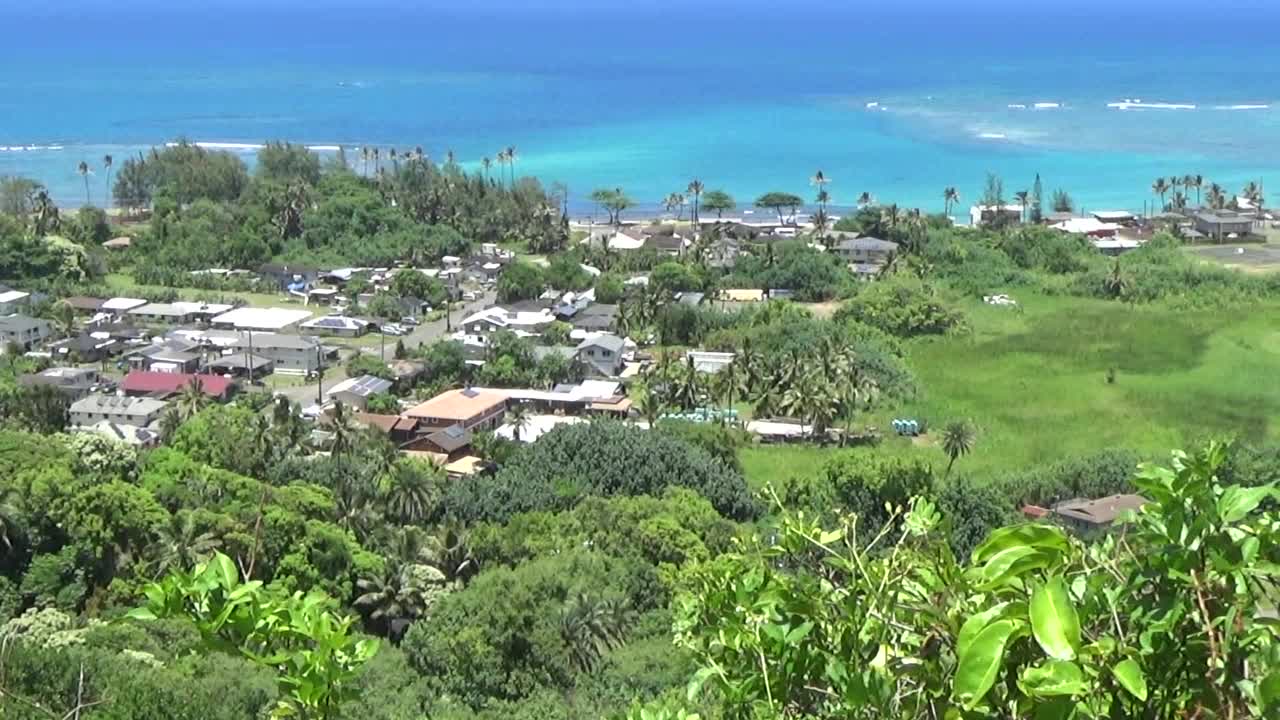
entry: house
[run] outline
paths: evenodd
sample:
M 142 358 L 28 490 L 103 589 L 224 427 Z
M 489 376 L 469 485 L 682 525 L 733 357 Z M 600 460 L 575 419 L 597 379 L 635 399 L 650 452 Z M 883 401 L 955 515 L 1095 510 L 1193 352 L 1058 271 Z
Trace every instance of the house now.
M 210 304 L 195 302 L 176 301 L 171 303 L 149 303 L 129 310 L 125 313 L 132 319 L 142 322 L 183 325 L 198 321 L 207 323 L 212 317 L 229 311 L 233 306 L 225 304 Z
M 591 304 L 583 308 L 579 309 L 574 315 L 571 322 L 574 329 L 592 332 L 607 332 L 614 328 L 619 310 L 617 305 L 609 304 Z
M 100 383 L 98 372 L 92 369 L 86 369 L 71 367 L 57 367 L 47 369 L 39 373 L 23 376 L 18 379 L 19 384 L 25 387 L 47 386 L 55 388 L 72 401 L 78 400 L 97 390 Z
M 898 243 L 874 237 L 868 236 L 855 238 L 845 238 L 838 241 L 832 246 L 832 252 L 838 256 L 846 263 L 867 264 L 886 264 L 899 249 Z
M 157 420 L 169 404 L 162 400 L 144 397 L 126 397 L 96 393 L 87 396 L 71 404 L 69 414 L 71 425 L 81 427 L 91 427 L 102 421 L 107 421 L 119 424 L 140 427 L 148 426 Z
M 417 419 L 424 429 L 442 429 L 451 425 L 460 425 L 467 431 L 490 430 L 499 425 L 507 406 L 507 395 L 501 391 L 467 388 L 447 391 L 402 413 L 406 417 Z
M 720 372 L 733 363 L 736 353 L 728 352 L 718 352 L 691 350 L 686 353 L 686 359 L 692 362 L 696 371 L 704 373 L 713 374 Z
M 350 407 L 363 411 L 367 408 L 369 398 L 380 393 L 386 393 L 390 391 L 393 385 L 392 381 L 369 375 L 364 375 L 356 378 L 349 378 L 338 383 L 328 391 L 328 398 L 332 401 L 341 402 Z
M 1119 494 L 1091 500 L 1078 498 L 1066 501 L 1053 506 L 1050 513 L 1053 518 L 1078 531 L 1086 533 L 1107 530 L 1123 514 L 1128 511 L 1137 511 L 1148 502 L 1143 496 L 1129 494 Z
M 1137 218 L 1132 212 L 1120 210 L 1091 211 L 1090 215 L 1100 223 L 1115 224 L 1127 227 L 1133 227 L 1137 225 Z
M 318 334 L 352 338 L 362 336 L 368 332 L 370 325 L 368 321 L 357 318 L 340 315 L 331 315 L 306 321 L 298 325 L 301 330 Z
M 304 304 L 309 306 L 313 304 L 325 306 L 333 306 L 343 300 L 339 290 L 335 288 L 325 287 L 319 287 L 317 288 L 312 288 L 306 292 L 306 299 Z
M 105 301 L 104 299 L 85 296 L 72 296 L 62 300 L 62 302 L 71 308 L 77 314 L 83 314 L 92 315 L 100 312 Z
M 387 435 L 390 440 L 398 446 L 402 446 L 417 437 L 418 423 L 417 419 L 396 415 L 377 414 L 364 412 L 356 412 L 351 415 L 357 422 L 368 427 L 376 429 Z
M 699 306 L 705 298 L 705 293 L 688 291 L 677 292 L 676 300 L 680 304 L 695 307 Z
M 281 290 L 289 290 L 302 291 L 314 284 L 319 276 L 319 270 L 303 265 L 296 265 L 276 263 L 268 263 L 261 266 L 258 272 L 263 281 L 271 284 Z
M 317 371 L 326 365 L 328 360 L 337 356 L 336 349 L 324 347 L 316 337 L 270 333 L 250 333 L 236 343 L 235 350 L 246 350 L 254 354 L 270 359 L 274 365 L 275 372 L 287 374 L 309 374 Z
M 1122 228 L 1121 224 L 1101 221 L 1094 217 L 1087 218 L 1072 218 L 1050 225 L 1054 229 L 1068 233 L 1086 235 L 1093 238 L 1107 238 L 1114 237 Z
M 576 356 L 590 375 L 596 375 L 606 377 L 616 377 L 623 367 L 623 352 L 625 345 L 623 338 L 610 334 L 600 334 L 582 341 L 576 348 Z
M 747 303 L 761 302 L 765 300 L 765 291 L 760 289 L 724 289 L 720 291 L 720 298 L 726 302 Z
M 147 301 L 142 299 L 121 297 L 115 297 L 103 301 L 99 308 L 100 312 L 113 315 L 117 317 L 122 317 L 130 310 L 147 304 Z
M 7 348 L 12 344 L 17 346 L 24 352 L 38 346 L 52 335 L 52 329 L 49 322 L 41 318 L 36 318 L 20 314 L 11 314 L 0 318 L 0 348 Z
M 277 332 L 292 327 L 310 318 L 312 313 L 308 311 L 283 308 L 264 308 L 242 307 L 218 315 L 212 318 L 212 325 L 217 328 L 252 331 Z
M 50 343 L 48 349 L 53 357 L 60 360 L 90 363 L 99 363 L 124 351 L 124 344 L 107 333 L 82 331 L 72 337 Z
M 680 255 L 684 253 L 685 249 L 690 243 L 681 235 L 674 233 L 656 233 L 648 236 L 645 241 L 643 247 L 659 254 L 674 255 Z
M 1219 242 L 1225 239 L 1236 238 L 1242 238 L 1249 235 L 1253 232 L 1254 220 L 1252 216 L 1240 214 L 1228 211 L 1219 211 L 1215 212 L 1196 212 L 1193 217 L 1195 230 Z
M 274 372 L 275 365 L 273 360 L 260 354 L 253 354 L 246 352 L 233 352 L 222 355 L 206 364 L 206 368 L 211 372 L 236 377 L 251 377 L 256 380 Z
M 17 313 L 30 305 L 31 297 L 30 293 L 16 290 L 5 290 L 0 292 L 0 315 L 8 315 Z
M 178 338 L 166 338 L 126 354 L 129 364 L 134 370 L 185 373 L 195 373 L 201 368 L 204 358 L 204 348 L 198 343 Z
M 453 462 L 469 454 L 474 435 L 459 424 L 455 424 L 418 437 L 405 445 L 404 449 L 413 451 L 430 453 L 439 457 L 445 462 Z
M 970 208 L 971 225 L 975 226 L 1013 224 L 1020 224 L 1023 214 L 1023 207 L 1018 204 L 1007 204 L 1003 205 L 976 205 Z
M 614 251 L 633 251 L 638 250 L 645 246 L 647 238 L 644 233 L 635 228 L 628 227 L 620 229 L 604 238 L 604 243 L 607 249 Z
M 1111 237 L 1113 238 L 1101 238 L 1092 240 L 1092 245 L 1099 250 L 1101 254 L 1108 256 L 1115 256 L 1140 248 L 1142 244 L 1139 240 Z
M 141 448 L 148 448 L 155 447 L 159 442 L 160 434 L 152 429 L 103 420 L 83 430 L 87 432 L 92 432 L 115 441 Z
M 556 319 L 546 307 L 540 307 L 535 311 L 509 309 L 495 306 L 472 314 L 464 319 L 460 325 L 464 333 L 485 336 L 503 330 L 534 335 L 540 333 Z
M 233 389 L 233 381 L 220 375 L 138 371 L 131 371 L 125 377 L 121 384 L 120 390 L 128 397 L 148 397 L 164 399 L 181 393 L 185 388 L 193 383 L 198 384 L 202 392 L 211 399 L 222 401 L 229 399 Z
M 412 388 L 426 371 L 425 363 L 406 360 L 394 360 L 387 363 L 388 368 L 391 372 L 396 386 L 403 389 Z

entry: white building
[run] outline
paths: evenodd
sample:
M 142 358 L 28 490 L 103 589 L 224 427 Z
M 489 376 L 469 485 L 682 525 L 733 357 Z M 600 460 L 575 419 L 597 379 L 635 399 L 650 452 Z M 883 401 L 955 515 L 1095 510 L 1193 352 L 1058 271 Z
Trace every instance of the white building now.
M 308 311 L 283 308 L 264 308 L 243 307 L 215 316 L 212 320 L 213 326 L 228 329 L 266 331 L 277 332 L 296 325 L 311 317 L 312 313 Z

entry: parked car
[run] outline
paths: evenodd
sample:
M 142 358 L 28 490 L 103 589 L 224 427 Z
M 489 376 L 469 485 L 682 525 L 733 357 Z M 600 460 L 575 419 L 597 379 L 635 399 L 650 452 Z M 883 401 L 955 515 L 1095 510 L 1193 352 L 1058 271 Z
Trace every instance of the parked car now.
M 418 326 L 420 322 L 417 318 L 410 316 L 401 317 L 400 324 L 405 326 L 414 327 Z
M 380 328 L 383 335 L 402 336 L 407 334 L 407 330 L 403 327 L 397 324 L 386 324 Z

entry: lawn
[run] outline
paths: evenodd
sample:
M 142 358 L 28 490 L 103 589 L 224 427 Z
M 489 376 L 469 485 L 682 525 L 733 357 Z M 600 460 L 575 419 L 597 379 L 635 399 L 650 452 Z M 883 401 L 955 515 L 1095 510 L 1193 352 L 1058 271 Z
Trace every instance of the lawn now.
M 927 420 L 935 435 L 914 441 L 889 435 L 877 452 L 927 459 L 940 469 L 948 460 L 935 441 L 938 429 L 949 420 L 969 419 L 979 430 L 973 454 L 957 462 L 956 471 L 982 478 L 1010 470 L 1041 466 L 1072 456 L 1114 447 L 1132 449 L 1150 458 L 1163 458 L 1170 449 L 1192 446 L 1214 436 L 1256 442 L 1280 438 L 1280 352 L 1280 303 L 1213 311 L 1179 311 L 1077 298 L 1026 296 L 1020 308 L 993 307 L 974 302 L 968 309 L 974 331 L 964 336 L 918 340 L 908 344 L 908 363 L 917 375 L 921 396 L 904 406 L 878 413 L 873 420 L 888 434 L 888 421 L 895 417 Z M 769 447 L 742 451 L 744 468 L 752 485 L 817 469 L 833 450 Z M 1107 382 L 1110 369 L 1115 371 L 1115 383 Z
M 131 274 L 117 272 L 107 274 L 103 279 L 104 284 L 111 290 L 124 296 L 135 295 L 144 290 L 159 292 L 174 289 L 182 300 L 198 300 L 203 297 L 237 298 L 252 307 L 277 307 L 293 305 L 302 306 L 299 298 L 278 294 L 215 290 L 203 290 L 191 288 L 168 288 L 157 286 L 147 286 L 137 283 Z

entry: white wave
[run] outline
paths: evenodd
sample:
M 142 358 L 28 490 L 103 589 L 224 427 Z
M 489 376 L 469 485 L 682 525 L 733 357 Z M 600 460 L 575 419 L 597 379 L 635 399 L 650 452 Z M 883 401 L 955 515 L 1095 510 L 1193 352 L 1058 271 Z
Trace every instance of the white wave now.
M 264 148 L 264 145 L 256 143 L 240 143 L 201 141 L 196 141 L 189 144 L 206 149 L 221 150 L 260 150 Z M 176 147 L 180 143 L 172 142 L 168 142 L 165 147 Z
M 879 107 L 879 102 L 871 101 L 873 102 L 867 102 L 865 106 L 867 109 L 871 109 Z
M 987 132 L 983 132 L 976 135 L 980 139 L 999 140 L 1007 139 L 1007 135 L 1003 133 Z
M 1272 107 L 1267 104 L 1238 104 L 1236 105 L 1221 105 L 1213 107 L 1216 110 L 1240 111 L 1251 110 L 1268 110 Z
M 1027 105 L 1019 103 L 1011 103 L 1006 106 L 1010 109 L 1026 109 Z
M 1038 102 L 1034 104 L 1034 109 L 1056 109 L 1061 108 L 1061 104 L 1057 102 Z
M 26 145 L 0 146 L 0 151 L 15 152 L 38 151 L 58 151 L 64 148 L 60 145 L 38 145 L 30 144 Z
M 1121 110 L 1140 109 L 1185 110 L 1196 110 L 1198 105 L 1186 103 L 1166 103 L 1160 102 L 1148 103 L 1135 99 L 1118 102 L 1107 103 L 1107 107 Z
M 336 152 L 342 149 L 339 145 L 310 145 L 306 146 L 308 150 L 320 152 Z

